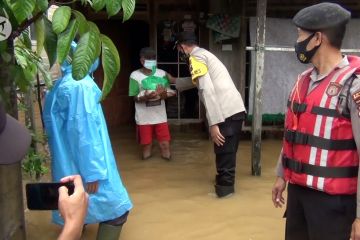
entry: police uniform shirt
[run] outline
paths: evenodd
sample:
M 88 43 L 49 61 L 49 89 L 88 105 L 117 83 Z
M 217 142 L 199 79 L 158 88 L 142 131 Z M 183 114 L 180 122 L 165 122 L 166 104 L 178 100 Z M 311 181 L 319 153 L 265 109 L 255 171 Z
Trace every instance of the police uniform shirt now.
M 206 66 L 206 70 L 203 75 L 199 76 L 195 79 L 195 83 L 199 91 L 199 96 L 205 107 L 209 126 L 211 126 L 225 121 L 225 119 L 237 113 L 246 111 L 244 105 L 242 98 L 224 64 L 214 55 L 210 52 L 200 47 L 195 47 L 189 55 L 196 61 L 200 62 Z M 176 86 L 178 90 L 188 89 L 190 85 L 194 86 L 190 79 L 186 78 L 181 78 L 176 80 Z
M 360 75 L 357 75 L 351 84 L 349 80 L 347 82 L 341 91 L 340 94 L 346 97 L 347 101 L 342 101 L 339 107 L 340 114 L 349 114 L 351 119 L 352 129 L 357 148 L 358 153 L 360 157 Z M 311 80 L 309 86 L 308 93 L 321 83 L 321 82 L 330 72 L 326 74 L 320 75 L 317 72 L 315 68 L 310 75 Z M 281 152 L 277 166 L 277 176 L 284 177 L 283 168 L 281 162 Z M 348 66 L 349 62 L 346 55 L 342 60 L 336 67 L 341 68 Z M 357 217 L 360 217 L 360 194 L 358 194 L 357 199 Z M 360 183 L 358 179 L 357 193 L 360 193 Z M 360 176 L 360 169 L 357 175 Z

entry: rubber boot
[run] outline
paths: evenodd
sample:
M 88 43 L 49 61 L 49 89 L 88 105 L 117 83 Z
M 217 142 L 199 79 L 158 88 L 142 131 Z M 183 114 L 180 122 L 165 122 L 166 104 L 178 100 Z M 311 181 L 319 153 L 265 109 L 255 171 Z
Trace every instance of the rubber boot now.
M 234 186 L 229 186 L 215 185 L 215 189 L 216 195 L 220 198 L 228 197 L 232 195 L 234 192 Z
M 100 223 L 99 226 L 96 240 L 119 240 L 122 227 L 122 225 L 116 226 L 103 223 Z

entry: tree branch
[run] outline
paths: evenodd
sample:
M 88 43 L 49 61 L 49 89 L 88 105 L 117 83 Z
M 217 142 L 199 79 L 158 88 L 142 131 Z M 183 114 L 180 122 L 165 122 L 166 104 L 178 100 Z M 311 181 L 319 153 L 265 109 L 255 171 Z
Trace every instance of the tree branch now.
M 9 40 L 13 41 L 16 37 L 20 36 L 21 33 L 33 23 L 41 17 L 45 12 L 40 12 L 33 16 L 32 18 L 28 19 L 21 24 L 15 31 L 13 31 L 9 37 Z M 51 0 L 48 5 L 49 6 L 53 5 L 55 2 L 55 0 Z
M 34 22 L 41 17 L 44 13 L 45 12 L 40 12 L 33 16 L 32 18 L 28 19 L 21 24 L 16 30 L 12 32 L 9 38 L 10 40 L 14 40 L 17 37 L 27 28 Z

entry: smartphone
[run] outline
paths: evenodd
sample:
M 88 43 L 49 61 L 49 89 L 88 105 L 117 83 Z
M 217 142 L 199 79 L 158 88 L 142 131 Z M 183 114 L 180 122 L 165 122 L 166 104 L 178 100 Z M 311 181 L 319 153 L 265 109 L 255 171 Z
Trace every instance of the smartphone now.
M 59 195 L 58 190 L 62 185 L 68 188 L 69 195 L 73 194 L 74 190 L 74 186 L 73 182 L 69 182 L 65 183 L 32 183 L 26 184 L 26 193 L 27 203 L 28 209 L 33 210 L 58 210 L 58 201 Z

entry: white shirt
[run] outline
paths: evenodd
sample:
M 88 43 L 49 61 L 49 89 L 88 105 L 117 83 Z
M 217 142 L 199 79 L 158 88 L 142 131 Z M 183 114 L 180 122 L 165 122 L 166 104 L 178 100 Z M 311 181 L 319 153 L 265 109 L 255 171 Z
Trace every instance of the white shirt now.
M 146 102 L 135 102 L 135 120 L 138 125 L 142 125 L 157 124 L 167 122 L 167 118 L 165 102 L 164 100 L 161 100 L 161 104 L 156 106 L 146 106 Z M 139 70 L 135 70 L 137 71 L 132 72 L 130 76 L 130 81 L 134 81 L 138 82 L 139 92 L 136 96 L 143 96 L 145 91 L 142 86 L 142 80 L 150 76 L 144 74 Z M 154 76 L 161 77 L 166 77 L 166 72 L 160 69 L 156 69 Z
M 211 126 L 225 121 L 225 119 L 237 113 L 246 111 L 244 105 L 242 98 L 233 81 L 228 71 L 222 62 L 212 53 L 202 48 L 195 47 L 190 54 L 192 56 L 198 61 L 206 65 L 208 70 L 205 75 L 198 77 L 198 80 L 196 81 L 200 99 L 203 103 L 205 105 L 207 118 L 209 126 Z M 195 87 L 192 83 L 191 79 L 185 78 L 179 78 L 176 82 L 176 86 L 178 90 L 188 89 L 191 85 Z

